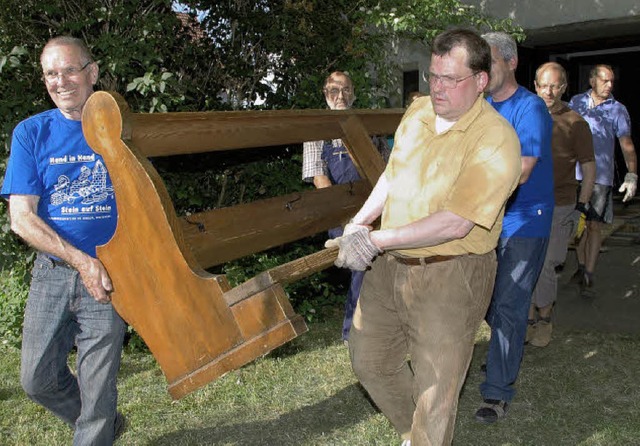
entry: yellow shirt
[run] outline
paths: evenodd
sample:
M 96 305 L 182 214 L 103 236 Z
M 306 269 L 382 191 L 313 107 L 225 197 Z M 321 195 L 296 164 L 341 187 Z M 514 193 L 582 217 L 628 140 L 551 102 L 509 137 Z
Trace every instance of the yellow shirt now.
M 411 257 L 426 257 L 437 255 L 484 254 L 495 248 L 500 234 L 506 200 L 517 186 L 521 171 L 520 146 L 515 129 L 480 95 L 473 106 L 450 128 L 440 134 L 436 134 L 434 112 L 430 97 L 416 99 L 405 114 L 395 134 L 394 147 L 385 173 L 389 189 L 382 215 L 382 229 L 401 227 L 439 211 L 447 210 L 475 223 L 469 234 L 463 238 L 432 247 L 402 249 L 395 251 L 401 255 Z

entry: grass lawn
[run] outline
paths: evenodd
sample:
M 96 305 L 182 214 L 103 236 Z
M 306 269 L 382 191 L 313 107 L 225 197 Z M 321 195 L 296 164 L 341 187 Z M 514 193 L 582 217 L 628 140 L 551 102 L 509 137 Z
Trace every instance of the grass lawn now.
M 128 353 L 124 354 L 119 380 L 120 408 L 128 418 L 129 426 L 118 445 L 311 445 L 400 445 L 400 439 L 384 417 L 376 411 L 359 386 L 351 371 L 346 349 L 339 340 L 341 314 L 332 320 L 311 324 L 309 332 L 267 356 L 210 384 L 178 401 L 172 401 L 166 390 L 164 377 L 150 354 Z M 488 329 L 484 325 L 478 334 L 476 349 L 466 384 L 461 395 L 454 444 L 460 446 L 475 445 L 584 445 L 619 446 L 640 445 L 640 354 L 640 337 L 574 332 L 558 332 L 548 348 L 527 347 L 518 385 L 518 393 L 506 418 L 495 425 L 485 426 L 475 422 L 473 415 L 480 401 L 478 386 L 482 378 L 480 367 L 487 347 Z M 26 398 L 19 385 L 19 351 L 2 345 L 0 354 L 0 445 L 71 445 L 71 429 Z

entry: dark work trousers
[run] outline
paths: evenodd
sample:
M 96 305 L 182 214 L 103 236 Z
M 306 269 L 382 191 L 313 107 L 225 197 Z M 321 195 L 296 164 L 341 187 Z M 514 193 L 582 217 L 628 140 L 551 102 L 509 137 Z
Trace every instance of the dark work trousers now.
M 344 146 L 334 147 L 330 141 L 326 141 L 323 146 L 322 158 L 326 163 L 330 180 L 334 184 L 343 184 L 360 180 L 361 179 L 347 150 Z M 351 271 L 351 280 L 345 305 L 345 314 L 343 323 L 342 336 L 342 340 L 348 340 L 354 312 L 357 304 L 364 275 L 364 271 Z M 341 236 L 343 232 L 343 227 L 339 226 L 331 229 L 328 232 L 329 238 L 335 238 Z

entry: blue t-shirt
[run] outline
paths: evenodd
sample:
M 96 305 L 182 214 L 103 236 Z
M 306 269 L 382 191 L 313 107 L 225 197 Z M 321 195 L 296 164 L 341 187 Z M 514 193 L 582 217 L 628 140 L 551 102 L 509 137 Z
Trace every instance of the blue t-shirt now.
M 495 103 L 490 96 L 488 100 L 493 106 L 515 129 L 521 144 L 521 156 L 526 157 L 536 157 L 537 161 L 526 183 L 517 187 L 508 201 L 503 222 L 501 237 L 507 237 L 548 238 L 550 232 L 554 203 L 553 168 L 551 144 L 553 121 L 543 100 L 520 85 L 515 93 L 505 101 Z
M 631 123 L 629 114 L 625 106 L 611 96 L 596 107 L 590 107 L 590 94 L 592 89 L 585 93 L 573 96 L 568 106 L 581 115 L 589 124 L 593 137 L 593 143 L 596 165 L 596 178 L 595 182 L 603 185 L 612 186 L 614 177 L 614 158 L 615 138 L 618 138 L 631 135 Z M 581 180 L 583 175 L 578 164 L 576 170 L 576 179 Z
M 58 109 L 52 109 L 29 118 L 18 124 L 13 133 L 11 151 L 1 195 L 8 199 L 11 194 L 40 196 L 37 214 L 64 239 L 75 247 L 92 256 L 96 257 L 96 246 L 104 244 L 112 238 L 117 222 L 117 212 L 113 186 L 102 157 L 91 149 L 84 138 L 80 121 L 66 119 Z

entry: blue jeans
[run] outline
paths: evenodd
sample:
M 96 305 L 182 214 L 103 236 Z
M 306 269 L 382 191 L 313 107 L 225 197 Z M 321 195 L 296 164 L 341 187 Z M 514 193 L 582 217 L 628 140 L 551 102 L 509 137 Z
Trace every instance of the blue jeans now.
M 350 284 L 345 303 L 345 315 L 343 320 L 342 335 L 343 340 L 348 341 L 350 329 L 352 324 L 353 315 L 355 311 L 359 297 L 365 271 L 352 271 L 351 272 Z M 343 227 L 339 226 L 328 230 L 328 235 L 330 239 L 336 238 L 342 236 L 343 232 Z
M 342 335 L 342 339 L 348 341 L 354 313 L 359 297 L 365 272 L 363 271 L 351 271 L 351 278 L 350 285 L 345 304 L 345 314 L 343 322 Z
M 483 399 L 511 401 L 515 394 L 514 384 L 518 375 L 524 350 L 528 313 L 533 291 L 543 266 L 549 238 L 533 238 L 511 237 L 499 239 L 497 250 L 497 274 L 491 302 L 485 319 L 491 328 L 491 337 L 486 362 L 486 380 L 479 386 Z
M 78 272 L 70 267 L 55 264 L 46 256 L 38 254 L 33 268 L 31 286 L 24 317 L 21 363 L 21 384 L 30 399 L 40 404 L 74 428 L 74 445 L 111 445 L 114 440 L 114 426 L 117 402 L 116 376 L 118 372 L 125 330 L 125 323 L 110 304 L 102 304 L 95 301 L 85 288 Z M 67 364 L 68 356 L 75 344 L 77 348 L 76 375 L 72 373 Z

